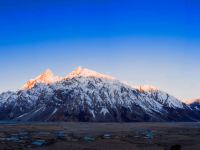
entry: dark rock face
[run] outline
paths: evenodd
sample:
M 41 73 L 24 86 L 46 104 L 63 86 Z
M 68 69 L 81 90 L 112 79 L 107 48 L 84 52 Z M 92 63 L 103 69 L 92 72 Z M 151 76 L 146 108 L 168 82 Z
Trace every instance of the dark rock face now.
M 193 110 L 200 111 L 200 102 L 198 101 L 196 101 L 192 103 L 191 102 L 190 106 Z
M 21 90 L 17 92 L 8 92 L 0 95 L 0 120 L 38 121 L 70 121 L 93 122 L 129 122 L 152 121 L 198 121 L 200 118 L 197 111 L 192 111 L 196 106 L 191 105 L 192 108 L 166 93 L 158 90 L 146 91 L 142 91 L 131 87 L 116 80 L 109 80 L 104 78 L 94 77 L 80 77 L 82 76 L 65 79 L 55 83 L 46 85 L 39 83 L 32 88 L 27 90 Z
M 195 118 L 199 118 L 200 116 L 200 100 L 198 99 L 189 105 L 191 109 L 193 112 L 193 116 L 195 116 Z M 199 121 L 200 119 L 196 120 Z

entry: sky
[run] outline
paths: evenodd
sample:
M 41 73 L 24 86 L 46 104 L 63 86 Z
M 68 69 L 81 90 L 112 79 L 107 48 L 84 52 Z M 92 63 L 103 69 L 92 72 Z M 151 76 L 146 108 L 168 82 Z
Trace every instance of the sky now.
M 26 81 L 40 74 L 49 67 L 56 75 L 65 76 L 77 67 L 80 66 L 111 75 L 121 80 L 136 85 L 152 85 L 173 95 L 182 100 L 192 99 L 200 97 L 200 31 L 200 1 L 196 0 L 140 0 L 136 1 L 132 0 L 75 0 L 71 1 L 61 0 L 0 0 L 0 92 L 20 89 Z

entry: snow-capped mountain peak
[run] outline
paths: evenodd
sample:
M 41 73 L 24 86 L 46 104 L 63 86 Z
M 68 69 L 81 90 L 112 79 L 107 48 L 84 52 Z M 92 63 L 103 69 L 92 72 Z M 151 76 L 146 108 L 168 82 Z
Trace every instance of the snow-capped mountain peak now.
M 75 77 L 89 77 L 102 78 L 112 80 L 116 78 L 113 77 L 108 75 L 102 74 L 92 70 L 86 68 L 80 67 L 79 67 L 66 76 L 67 80 L 69 77 L 69 79 Z
M 55 76 L 51 70 L 50 69 L 46 69 L 42 74 L 38 76 L 34 79 L 28 80 L 30 81 L 27 81 L 23 87 L 23 89 L 32 89 L 30 88 L 34 87 L 34 85 L 38 83 L 49 84 L 57 82 L 63 79 L 61 78 L 63 77 Z
M 48 69 L 34 79 L 29 80 L 24 86 L 23 89 L 16 92 L 7 92 L 0 94 L 0 120 L 6 120 L 13 119 L 25 121 L 44 121 L 87 121 L 120 121 L 118 122 L 128 121 L 199 121 L 200 119 L 195 113 L 200 113 L 200 105 L 192 105 L 188 106 L 169 94 L 151 86 L 142 86 L 134 87 L 124 83 L 110 76 L 93 71 L 86 68 L 79 67 L 64 78 L 59 77 L 54 75 L 51 70 Z
M 54 76 L 53 72 L 49 69 L 46 69 L 42 74 L 37 77 L 37 79 L 43 81 L 53 78 Z

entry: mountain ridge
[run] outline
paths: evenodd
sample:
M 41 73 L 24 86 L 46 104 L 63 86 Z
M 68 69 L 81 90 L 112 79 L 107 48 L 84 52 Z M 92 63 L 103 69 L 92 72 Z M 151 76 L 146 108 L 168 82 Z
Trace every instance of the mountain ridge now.
M 200 120 L 199 113 L 197 110 L 193 111 L 192 107 L 184 103 L 167 93 L 159 90 L 157 88 L 147 87 L 134 88 L 129 85 L 122 82 L 113 77 L 106 75 L 84 68 L 79 67 L 63 78 L 63 77 L 54 76 L 52 72 L 48 70 L 31 81 L 32 81 L 31 88 L 27 88 L 14 92 L 4 93 L 0 94 L 0 120 L 9 120 L 32 121 L 80 121 L 103 122 L 124 122 L 147 121 L 196 121 Z

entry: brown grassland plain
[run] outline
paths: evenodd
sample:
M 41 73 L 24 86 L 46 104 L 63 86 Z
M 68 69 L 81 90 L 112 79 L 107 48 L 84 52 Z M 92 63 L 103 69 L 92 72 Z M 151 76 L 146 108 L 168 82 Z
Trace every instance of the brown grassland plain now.
M 200 123 L 88 123 L 58 122 L 53 123 L 0 123 L 0 150 L 30 150 L 34 149 L 43 150 L 179 150 L 177 149 L 186 150 L 200 150 Z

